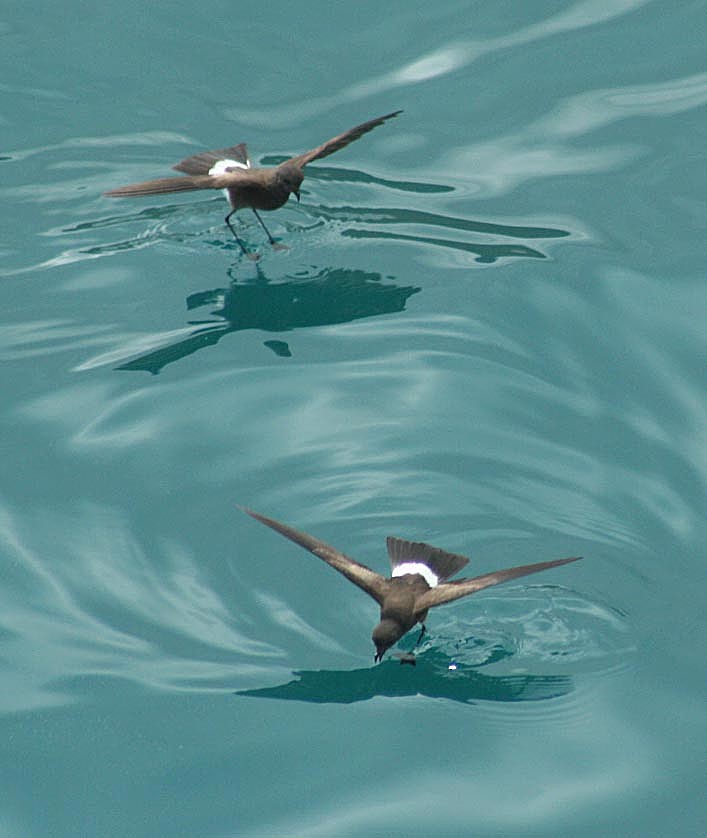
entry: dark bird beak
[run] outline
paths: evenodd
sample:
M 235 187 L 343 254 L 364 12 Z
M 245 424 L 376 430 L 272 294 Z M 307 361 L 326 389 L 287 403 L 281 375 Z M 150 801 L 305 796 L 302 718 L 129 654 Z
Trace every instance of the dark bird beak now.
M 295 191 L 294 193 L 298 202 L 300 201 L 300 193 L 299 191 Z

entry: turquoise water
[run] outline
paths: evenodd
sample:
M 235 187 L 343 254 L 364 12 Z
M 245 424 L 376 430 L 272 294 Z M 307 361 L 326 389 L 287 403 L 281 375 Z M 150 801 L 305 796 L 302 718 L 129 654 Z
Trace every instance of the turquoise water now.
M 121 4 L 119 9 L 27 2 L 2 11 L 0 188 L 3 233 L 0 245 L 2 479 L 0 483 L 0 834 L 10 836 L 695 836 L 705 834 L 704 762 L 707 294 L 704 281 L 707 3 L 604 2 L 442 3 L 338 4 Z M 584 561 L 483 592 L 432 612 L 415 668 L 389 658 L 373 667 L 374 604 L 324 564 L 236 510 L 238 502 L 310 531 L 383 573 L 386 534 L 422 540 L 471 556 L 473 573 L 580 553 Z M 278 162 L 356 124 L 401 107 L 405 113 L 309 169 L 301 197 L 265 219 L 287 251 L 271 251 L 255 219 L 241 212 L 239 231 L 261 261 L 244 261 L 222 222 L 227 205 L 215 192 L 117 201 L 100 196 L 105 188 L 169 174 L 171 164 L 197 151 L 247 141 L 254 161 Z

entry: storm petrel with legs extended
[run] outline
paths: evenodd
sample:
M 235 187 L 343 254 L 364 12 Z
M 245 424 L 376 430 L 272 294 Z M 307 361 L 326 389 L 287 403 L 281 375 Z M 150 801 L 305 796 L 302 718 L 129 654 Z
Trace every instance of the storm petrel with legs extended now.
M 245 143 L 233 147 L 200 153 L 185 159 L 172 167 L 178 171 L 185 172 L 187 176 L 162 178 L 123 186 L 104 192 L 107 197 L 135 197 L 205 189 L 222 189 L 232 208 L 224 220 L 244 254 L 255 259 L 257 255 L 249 253 L 231 224 L 231 218 L 238 209 L 251 208 L 265 232 L 271 245 L 277 246 L 257 210 L 274 210 L 284 205 L 292 193 L 299 200 L 299 190 L 304 177 L 304 168 L 308 163 L 336 152 L 402 111 L 398 110 L 363 123 L 330 139 L 317 147 L 287 160 L 275 167 L 252 168 Z

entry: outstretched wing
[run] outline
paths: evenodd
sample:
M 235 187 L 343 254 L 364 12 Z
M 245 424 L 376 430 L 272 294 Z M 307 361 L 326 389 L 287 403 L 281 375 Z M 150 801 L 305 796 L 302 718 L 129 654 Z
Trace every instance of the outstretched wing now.
M 292 158 L 285 162 L 293 164 L 300 168 L 314 160 L 325 157 L 339 150 L 386 121 L 391 118 L 395 117 L 403 111 L 399 110 L 365 122 L 327 141 L 316 148 Z
M 344 575 L 348 579 L 367 593 L 380 604 L 389 585 L 389 580 L 365 566 L 355 561 L 333 547 L 318 539 L 308 534 L 255 512 L 245 507 L 238 507 L 244 512 L 300 546 L 308 550 Z
M 131 197 L 155 195 L 205 189 L 223 189 L 232 186 L 259 186 L 260 182 L 255 174 L 247 169 L 238 169 L 218 175 L 203 175 L 183 177 L 167 177 L 123 186 L 103 193 L 106 197 Z
M 120 197 L 143 196 L 188 191 L 210 188 L 216 188 L 214 180 L 210 175 L 191 177 L 174 177 L 162 178 L 123 186 L 103 193 L 106 197 Z
M 488 587 L 500 584 L 516 578 L 531 574 L 576 561 L 582 557 L 572 557 L 510 568 L 471 578 L 441 584 L 424 593 L 416 601 L 416 608 L 420 610 L 429 608 L 449 602 L 466 596 Z

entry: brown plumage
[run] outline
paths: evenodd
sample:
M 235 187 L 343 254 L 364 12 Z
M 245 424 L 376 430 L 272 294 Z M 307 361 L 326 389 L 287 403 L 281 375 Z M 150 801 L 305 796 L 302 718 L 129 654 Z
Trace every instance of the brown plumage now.
M 576 561 L 582 557 L 574 557 L 547 561 L 500 570 L 472 578 L 446 581 L 469 563 L 468 558 L 423 543 L 388 537 L 387 545 L 392 571 L 391 578 L 385 577 L 350 558 L 335 548 L 312 536 L 248 509 L 240 507 L 247 514 L 319 557 L 372 597 L 380 607 L 380 621 L 373 630 L 372 638 L 376 648 L 375 661 L 380 661 L 386 651 L 417 623 L 422 624 L 421 639 L 425 630 L 424 623 L 429 609 L 466 596 L 493 585 Z
M 273 210 L 282 206 L 293 193 L 299 201 L 299 189 L 304 178 L 304 165 L 327 156 L 339 150 L 403 111 L 396 111 L 358 125 L 334 137 L 317 147 L 287 160 L 277 167 L 251 168 L 246 147 L 244 143 L 228 148 L 203 152 L 188 158 L 175 165 L 173 169 L 187 173 L 186 177 L 161 178 L 119 187 L 103 193 L 109 197 L 135 197 L 207 189 L 224 189 L 232 209 L 225 220 L 244 254 L 249 255 L 243 243 L 236 234 L 230 219 L 238 209 L 251 208 L 265 231 L 271 244 L 275 242 L 256 210 Z M 213 174 L 208 173 L 215 167 L 217 171 Z

